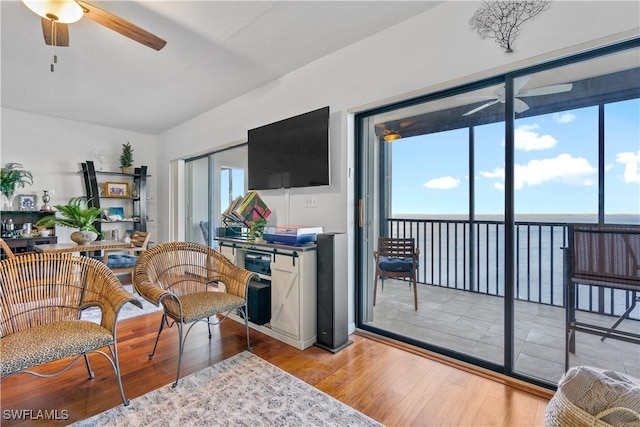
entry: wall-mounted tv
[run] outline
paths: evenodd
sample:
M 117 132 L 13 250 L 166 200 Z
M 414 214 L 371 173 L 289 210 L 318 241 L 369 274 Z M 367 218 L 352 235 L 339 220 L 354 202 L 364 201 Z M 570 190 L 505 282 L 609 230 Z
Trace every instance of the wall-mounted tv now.
M 248 189 L 256 190 L 317 186 L 330 184 L 329 129 L 329 106 L 257 128 L 248 131 Z

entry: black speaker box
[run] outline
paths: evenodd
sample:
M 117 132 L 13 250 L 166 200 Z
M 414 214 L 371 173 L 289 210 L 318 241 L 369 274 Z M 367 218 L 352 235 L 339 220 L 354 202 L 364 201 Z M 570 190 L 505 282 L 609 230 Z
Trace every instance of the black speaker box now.
M 271 292 L 270 283 L 265 281 L 251 281 L 248 287 L 247 306 L 248 316 L 248 320 L 255 324 L 260 325 L 270 322 L 271 312 Z
M 317 235 L 317 342 L 313 345 L 335 353 L 352 343 L 348 338 L 348 294 L 347 271 L 347 235 L 343 233 L 325 233 Z

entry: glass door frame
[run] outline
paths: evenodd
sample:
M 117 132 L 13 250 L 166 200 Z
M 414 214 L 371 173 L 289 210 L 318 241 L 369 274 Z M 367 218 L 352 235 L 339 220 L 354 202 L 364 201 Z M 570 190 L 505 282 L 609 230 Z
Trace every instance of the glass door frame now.
M 233 189 L 238 187 L 233 181 L 234 170 L 242 168 L 235 168 L 222 164 L 218 165 L 216 162 L 219 157 L 227 155 L 233 150 L 242 150 L 238 153 L 246 152 L 247 143 L 242 143 L 233 146 L 190 158 L 185 159 L 185 188 L 189 190 L 192 182 L 189 178 L 193 178 L 190 173 L 189 164 L 203 159 L 207 159 L 207 187 L 206 191 L 207 203 L 207 224 L 208 238 L 205 244 L 213 247 L 216 243 L 216 230 L 223 225 L 220 216 L 214 213 L 218 210 L 222 210 L 222 206 L 218 206 L 223 204 L 222 195 L 227 194 L 232 195 Z M 242 183 L 243 195 L 247 190 L 247 178 L 246 157 L 242 163 L 244 163 L 244 179 Z M 228 176 L 227 184 L 228 188 L 221 188 L 222 182 L 221 175 L 216 172 L 226 172 Z M 185 222 L 192 217 L 191 213 L 185 212 Z M 188 207 L 190 200 L 184 200 Z M 184 224 L 185 230 L 191 224 Z M 191 192 L 185 191 L 186 195 Z M 189 234 L 185 233 L 185 237 Z
M 514 80 L 519 77 L 639 47 L 640 37 L 615 44 L 505 73 L 501 75 L 374 109 L 354 114 L 355 152 L 355 213 L 354 224 L 356 267 L 355 272 L 356 294 L 356 327 L 413 345 L 434 351 L 538 385 L 554 388 L 553 384 L 517 372 L 514 368 L 515 324 L 516 235 L 515 210 L 515 141 Z M 372 281 L 372 261 L 368 255 L 372 253 L 375 230 L 382 233 L 382 220 L 386 214 L 384 204 L 377 201 L 385 199 L 384 166 L 380 163 L 373 162 L 369 146 L 364 146 L 372 126 L 368 121 L 375 115 L 455 95 L 502 82 L 505 86 L 505 187 L 504 210 L 505 231 L 504 252 L 505 262 L 503 274 L 505 278 L 504 301 L 504 366 L 495 365 L 471 356 L 441 349 L 418 341 L 366 325 L 365 320 L 369 314 L 368 287 Z M 600 181 L 599 189 L 598 218 L 604 220 L 603 187 Z M 373 177 L 378 188 L 374 189 L 367 176 Z M 473 213 L 473 200 L 471 200 L 470 213 Z M 474 152 L 470 146 L 470 156 Z M 598 172 L 602 174 L 602 164 Z

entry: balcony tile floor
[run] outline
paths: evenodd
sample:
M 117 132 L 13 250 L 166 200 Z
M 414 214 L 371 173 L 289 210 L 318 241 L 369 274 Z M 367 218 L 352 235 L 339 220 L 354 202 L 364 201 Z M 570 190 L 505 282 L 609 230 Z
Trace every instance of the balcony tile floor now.
M 370 325 L 473 356 L 502 365 L 504 344 L 503 339 L 503 298 L 458 290 L 418 284 L 418 310 L 414 311 L 413 294 L 406 282 L 390 279 L 386 279 L 384 290 L 378 289 L 377 303 L 373 310 L 373 320 Z M 515 370 L 520 373 L 554 383 L 558 382 L 564 372 L 565 344 L 565 310 L 560 307 L 520 301 L 515 301 Z M 604 369 L 612 369 L 640 379 L 640 345 L 612 339 L 601 341 L 599 336 L 579 332 L 576 336 L 576 353 L 570 355 L 570 366 L 589 365 Z M 578 320 L 609 327 L 615 322 L 616 318 L 578 311 Z M 626 319 L 617 328 L 640 334 L 640 321 Z

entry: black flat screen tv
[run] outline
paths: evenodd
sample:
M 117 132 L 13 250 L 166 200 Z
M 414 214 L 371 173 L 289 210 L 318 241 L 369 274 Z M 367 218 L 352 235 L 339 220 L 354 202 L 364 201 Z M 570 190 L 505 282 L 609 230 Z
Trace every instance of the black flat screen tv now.
M 329 130 L 329 106 L 319 109 L 257 128 L 248 131 L 248 187 L 252 190 L 257 190 L 330 185 Z

